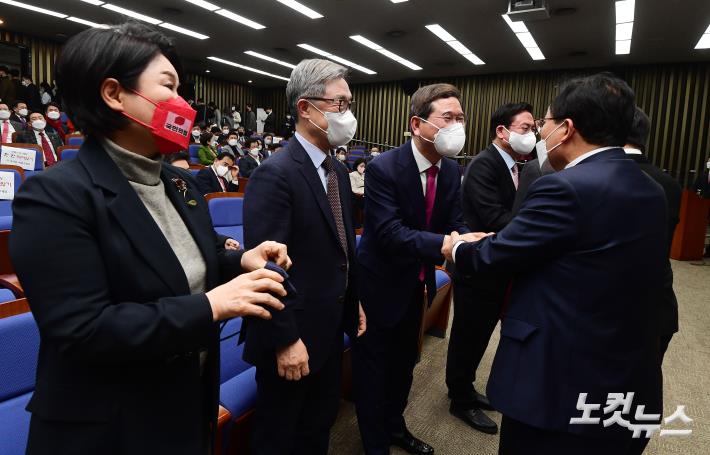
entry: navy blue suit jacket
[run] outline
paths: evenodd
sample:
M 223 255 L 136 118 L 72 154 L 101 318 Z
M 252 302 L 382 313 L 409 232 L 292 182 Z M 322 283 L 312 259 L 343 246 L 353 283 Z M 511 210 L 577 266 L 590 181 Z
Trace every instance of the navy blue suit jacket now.
M 356 296 L 355 235 L 353 224 L 349 177 L 341 166 L 335 166 L 338 178 L 340 198 L 347 238 L 349 254 L 347 258 L 339 242 L 336 226 L 323 184 L 311 159 L 295 137 L 283 150 L 266 160 L 254 171 L 247 186 L 244 203 L 244 238 L 247 248 L 251 248 L 266 240 L 272 240 L 286 244 L 293 266 L 288 272 L 298 294 L 285 299 L 286 309 L 272 313 L 272 320 L 249 319 L 246 333 L 245 360 L 258 366 L 275 364 L 275 349 L 292 343 L 301 338 L 308 350 L 310 371 L 317 371 L 335 348 L 341 349 L 344 330 L 352 337 L 357 333 L 358 305 Z
M 501 327 L 501 337 L 488 383 L 487 394 L 493 406 L 507 416 L 535 427 L 579 434 L 630 435 L 629 430 L 616 425 L 603 430 L 602 425 L 569 425 L 570 418 L 582 416 L 576 408 L 579 393 L 588 392 L 587 403 L 605 404 L 609 392 L 635 392 L 632 416 L 637 404 L 645 404 L 647 414 L 661 408 L 662 386 L 653 298 L 662 281 L 667 250 L 666 202 L 663 190 L 618 148 L 598 153 L 567 170 L 541 177 L 533 183 L 517 216 L 500 232 L 479 242 L 460 245 L 456 252 L 456 266 L 468 273 L 486 270 L 516 272 L 508 309 Z M 593 412 L 591 417 L 603 417 L 601 412 Z
M 387 326 L 395 325 L 404 314 L 418 286 L 421 266 L 425 265 L 425 280 L 430 300 L 435 294 L 435 265 L 444 261 L 440 251 L 445 235 L 454 231 L 469 232 L 463 220 L 460 204 L 460 176 L 456 162 L 443 158 L 437 181 L 437 188 L 430 229 L 425 228 L 425 201 L 419 172 L 410 142 L 403 145 L 380 156 L 369 164 L 365 174 L 366 187 L 364 229 L 358 251 L 358 262 L 360 266 L 360 299 L 369 320 Z

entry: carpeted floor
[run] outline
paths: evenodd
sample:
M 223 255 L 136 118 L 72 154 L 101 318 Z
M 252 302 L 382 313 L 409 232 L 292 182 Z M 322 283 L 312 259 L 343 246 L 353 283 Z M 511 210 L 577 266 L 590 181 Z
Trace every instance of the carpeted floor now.
M 710 455 L 710 266 L 702 267 L 685 262 L 672 261 L 675 275 L 675 287 L 680 309 L 680 329 L 671 342 L 664 364 L 664 395 L 666 416 L 675 411 L 677 405 L 686 405 L 686 415 L 695 420 L 687 426 L 675 424 L 671 428 L 694 430 L 690 437 L 654 437 L 643 454 L 650 455 Z M 421 361 L 417 366 L 409 404 L 405 415 L 410 429 L 414 434 L 432 445 L 438 455 L 492 455 L 498 452 L 498 435 L 486 435 L 472 429 L 449 414 L 444 377 L 448 339 L 427 337 Z M 343 401 L 339 415 L 331 434 L 331 453 L 335 455 L 353 455 L 363 453 L 353 404 Z M 499 337 L 497 328 L 479 369 L 480 378 L 475 385 L 483 393 Z M 500 425 L 500 413 L 490 412 L 490 416 Z M 392 454 L 404 454 L 398 449 L 393 449 Z

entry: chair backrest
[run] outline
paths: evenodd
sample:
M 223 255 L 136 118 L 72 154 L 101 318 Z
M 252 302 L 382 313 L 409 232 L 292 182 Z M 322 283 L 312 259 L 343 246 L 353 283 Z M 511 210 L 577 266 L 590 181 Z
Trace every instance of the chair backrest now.
M 192 143 L 188 145 L 188 154 L 190 159 L 190 163 L 199 163 L 199 160 L 198 151 L 202 144 Z
M 0 289 L 0 304 L 10 301 L 15 300 L 16 298 L 14 294 L 11 290 L 7 289 Z
M 14 142 L 12 143 L 3 144 L 3 146 L 13 147 L 18 148 L 22 148 L 35 150 L 36 154 L 34 171 L 40 171 L 44 169 L 44 156 L 43 152 L 41 148 L 38 144 L 26 143 L 16 143 Z M 2 150 L 0 147 L 0 151 Z
M 82 134 L 74 133 L 73 134 L 67 135 L 66 138 L 66 144 L 72 146 L 81 146 L 83 143 L 85 138 Z
M 10 230 L 2 230 L 0 233 L 0 275 L 10 274 L 14 274 L 15 272 L 10 260 L 9 249 L 9 242 Z
M 21 314 L 7 317 L 0 319 L 0 402 L 22 395 L 34 389 L 37 358 L 40 338 L 38 329 L 31 312 Z
M 222 197 L 220 198 L 211 198 L 208 201 L 208 206 L 214 227 L 240 226 L 243 225 L 243 197 Z
M 64 145 L 66 146 L 61 146 L 57 149 L 57 153 L 59 160 L 67 160 L 75 158 L 79 150 L 79 146 L 68 145 Z
M 224 326 L 220 325 L 221 329 L 220 336 L 220 384 L 225 382 L 243 372 L 249 369 L 251 365 L 242 360 L 243 344 L 238 344 L 239 336 L 242 324 L 242 318 L 236 318 L 228 320 Z

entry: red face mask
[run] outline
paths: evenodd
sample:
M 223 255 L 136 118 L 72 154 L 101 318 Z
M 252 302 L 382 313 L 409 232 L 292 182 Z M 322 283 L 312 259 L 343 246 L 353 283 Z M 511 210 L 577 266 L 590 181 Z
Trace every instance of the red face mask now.
M 178 96 L 167 101 L 162 101 L 157 103 L 135 90 L 131 90 L 137 95 L 156 106 L 150 124 L 147 124 L 127 113 L 123 112 L 125 116 L 149 129 L 154 137 L 158 149 L 161 154 L 171 154 L 187 149 L 190 141 L 190 135 L 194 122 L 196 112 L 182 97 Z

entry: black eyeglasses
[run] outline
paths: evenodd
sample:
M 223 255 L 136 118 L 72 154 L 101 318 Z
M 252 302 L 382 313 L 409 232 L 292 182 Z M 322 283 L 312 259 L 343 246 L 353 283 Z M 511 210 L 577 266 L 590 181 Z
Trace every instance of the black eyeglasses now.
M 545 117 L 535 120 L 535 125 L 537 129 L 538 132 L 542 130 L 542 129 L 545 124 L 546 120 L 558 120 L 563 119 L 560 117 Z
M 338 105 L 338 112 L 342 114 L 350 110 L 352 111 L 354 106 L 355 100 L 349 100 L 342 98 L 333 98 L 311 97 L 305 97 L 302 99 L 311 100 L 316 100 L 321 101 L 328 102 L 332 105 Z

